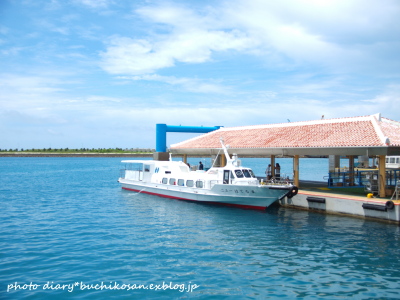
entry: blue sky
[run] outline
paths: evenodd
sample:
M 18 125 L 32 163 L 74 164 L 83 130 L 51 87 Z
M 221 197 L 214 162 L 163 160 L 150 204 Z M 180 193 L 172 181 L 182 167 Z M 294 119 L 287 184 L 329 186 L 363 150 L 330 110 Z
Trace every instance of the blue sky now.
M 0 0 L 0 148 L 106 148 L 110 147 L 135 148 L 155 148 L 155 128 L 157 123 L 192 126 L 235 126 L 280 123 L 321 119 L 369 115 L 381 112 L 385 118 L 400 121 L 400 0 L 287 0 L 173 1 L 72 0 Z M 190 134 L 170 133 L 167 138 L 168 145 L 190 138 Z

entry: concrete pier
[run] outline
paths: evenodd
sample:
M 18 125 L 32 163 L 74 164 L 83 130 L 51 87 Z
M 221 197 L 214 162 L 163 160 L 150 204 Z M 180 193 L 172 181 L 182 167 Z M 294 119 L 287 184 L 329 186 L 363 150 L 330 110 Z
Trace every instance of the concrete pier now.
M 326 183 L 312 183 L 310 186 L 310 182 L 302 182 L 303 188 L 300 189 L 297 195 L 290 199 L 285 198 L 280 201 L 280 206 L 317 211 L 330 214 L 338 214 L 358 217 L 369 218 L 400 224 L 400 200 L 392 200 L 391 197 L 377 198 L 368 198 L 367 196 L 357 195 L 350 192 L 346 193 L 341 192 L 337 192 L 333 189 L 326 188 Z

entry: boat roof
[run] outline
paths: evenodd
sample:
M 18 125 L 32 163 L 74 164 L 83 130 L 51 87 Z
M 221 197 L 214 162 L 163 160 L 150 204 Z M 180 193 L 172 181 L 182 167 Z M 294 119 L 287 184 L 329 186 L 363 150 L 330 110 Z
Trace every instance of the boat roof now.
M 149 160 L 124 160 L 120 162 L 123 163 L 132 163 L 145 164 L 160 165 L 164 165 L 173 164 L 171 165 L 178 164 L 182 164 L 187 165 L 182 161 L 167 161 Z

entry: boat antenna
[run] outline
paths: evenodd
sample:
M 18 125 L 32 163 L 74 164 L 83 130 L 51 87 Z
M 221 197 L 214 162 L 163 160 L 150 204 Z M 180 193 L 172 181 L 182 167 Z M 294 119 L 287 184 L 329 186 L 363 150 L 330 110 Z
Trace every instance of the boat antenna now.
M 229 155 L 227 149 L 228 146 L 229 148 L 229 145 L 225 146 L 224 143 L 224 141 L 222 137 L 221 136 L 220 141 L 222 146 L 227 162 L 233 161 L 232 160 Z

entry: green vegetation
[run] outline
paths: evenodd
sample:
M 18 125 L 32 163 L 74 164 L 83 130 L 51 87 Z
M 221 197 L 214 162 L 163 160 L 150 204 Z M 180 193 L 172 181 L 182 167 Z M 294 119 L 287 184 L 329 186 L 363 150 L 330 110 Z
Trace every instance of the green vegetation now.
M 9 152 L 26 153 L 66 153 L 64 154 L 73 153 L 110 153 L 127 153 L 131 154 L 142 153 L 152 153 L 156 151 L 154 149 L 146 148 L 133 148 L 129 149 L 115 148 L 100 148 L 96 149 L 92 148 L 93 149 L 86 148 L 74 149 L 64 148 L 58 149 L 46 148 L 41 149 L 0 149 L 0 152 L 4 152 L 11 153 Z

